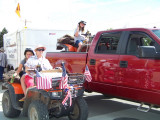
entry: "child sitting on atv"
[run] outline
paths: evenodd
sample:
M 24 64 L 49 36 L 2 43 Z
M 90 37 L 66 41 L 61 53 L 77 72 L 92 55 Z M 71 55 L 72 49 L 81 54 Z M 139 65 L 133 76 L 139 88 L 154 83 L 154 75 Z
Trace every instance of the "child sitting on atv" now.
M 33 87 L 34 85 L 34 73 L 35 75 L 34 70 L 42 71 L 40 70 L 51 70 L 52 68 L 52 67 L 48 60 L 44 57 L 43 56 L 43 51 L 47 50 L 45 49 L 47 48 L 41 45 L 37 45 L 39 46 L 35 47 L 35 50 L 34 50 L 36 54 L 36 55 L 29 58 L 25 65 L 25 68 L 26 74 L 23 78 L 27 88 L 24 88 L 26 89 L 23 89 L 24 95 L 24 97 L 18 101 L 24 101 L 27 90 L 28 87 L 29 89 L 29 87 Z

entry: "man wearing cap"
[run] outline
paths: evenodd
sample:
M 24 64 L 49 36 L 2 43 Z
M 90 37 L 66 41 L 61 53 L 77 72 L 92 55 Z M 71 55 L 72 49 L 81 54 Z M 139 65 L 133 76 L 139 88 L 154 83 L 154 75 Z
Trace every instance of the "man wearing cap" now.
M 7 56 L 4 52 L 4 48 L 2 47 L 1 46 L 0 53 L 0 82 L 3 82 L 3 75 L 4 69 L 7 65 Z
M 47 50 L 46 49 L 44 46 L 40 45 L 39 44 L 36 48 L 35 46 L 35 50 L 34 50 L 36 54 L 36 55 L 29 58 L 25 64 L 25 69 L 26 73 L 25 78 L 25 83 L 27 88 L 35 86 L 34 85 L 34 77 L 33 75 L 35 74 L 31 74 L 34 72 L 30 70 L 34 70 L 38 68 L 37 67 L 41 68 L 41 70 L 48 70 L 52 69 L 52 67 L 49 61 L 44 57 L 43 56 L 43 51 Z M 27 90 L 25 89 L 23 89 L 24 93 L 25 96 Z M 24 101 L 24 100 L 25 97 L 24 95 L 24 98 L 23 98 L 20 100 L 18 101 L 23 101 Z
M 76 46 L 78 47 L 77 52 L 79 52 L 82 46 L 83 42 L 86 38 L 84 35 L 81 34 L 84 32 L 84 28 L 86 24 L 86 22 L 84 21 L 80 21 L 78 24 L 78 25 L 74 33 L 74 41 Z

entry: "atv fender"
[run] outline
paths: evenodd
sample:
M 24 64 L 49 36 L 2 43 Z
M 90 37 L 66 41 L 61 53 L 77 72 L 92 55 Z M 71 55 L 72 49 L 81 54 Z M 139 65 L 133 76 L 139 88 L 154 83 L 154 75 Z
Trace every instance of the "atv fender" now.
M 39 100 L 45 104 L 47 106 L 50 100 L 50 96 L 49 96 L 48 92 L 47 92 L 44 90 L 40 90 L 35 87 L 33 88 L 29 88 L 24 102 L 23 107 L 23 115 L 26 116 L 28 115 L 28 108 L 31 102 L 34 101 Z
M 3 83 L 2 86 L 3 91 L 4 89 L 8 89 L 9 91 L 9 93 L 12 105 L 15 109 L 20 110 L 21 110 L 21 108 L 18 103 L 17 100 L 17 92 L 19 95 L 23 95 L 23 93 L 19 91 L 18 93 L 18 90 L 21 90 L 18 88 L 20 84 L 18 86 L 18 82 L 17 84 L 16 82 L 17 86 L 14 84 L 15 85 L 8 83 Z M 21 88 L 21 86 L 19 87 Z

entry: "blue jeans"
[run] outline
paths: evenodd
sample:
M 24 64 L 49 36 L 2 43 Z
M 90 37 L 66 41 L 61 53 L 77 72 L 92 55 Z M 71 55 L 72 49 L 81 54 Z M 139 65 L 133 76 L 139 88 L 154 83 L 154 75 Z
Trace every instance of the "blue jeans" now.
M 4 67 L 0 66 L 0 80 L 2 80 L 3 79 Z
M 76 44 L 75 42 L 76 47 L 80 47 L 78 45 L 80 42 L 83 43 L 83 40 L 76 40 Z

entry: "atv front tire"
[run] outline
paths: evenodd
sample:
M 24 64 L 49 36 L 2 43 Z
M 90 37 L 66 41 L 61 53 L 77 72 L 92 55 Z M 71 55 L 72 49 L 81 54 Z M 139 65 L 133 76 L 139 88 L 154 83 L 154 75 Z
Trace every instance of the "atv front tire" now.
M 6 117 L 13 118 L 18 117 L 20 115 L 21 111 L 14 108 L 13 107 L 10 97 L 9 90 L 8 90 L 4 92 L 2 100 L 2 104 L 3 112 Z
M 40 101 L 33 101 L 29 106 L 28 112 L 28 116 L 29 120 L 49 120 L 49 115 L 48 110 L 45 104 Z
M 69 120 L 87 120 L 88 116 L 88 107 L 86 101 L 85 102 L 84 98 L 80 97 L 77 97 L 73 107 L 73 111 L 70 113 L 68 117 L 69 117 Z

